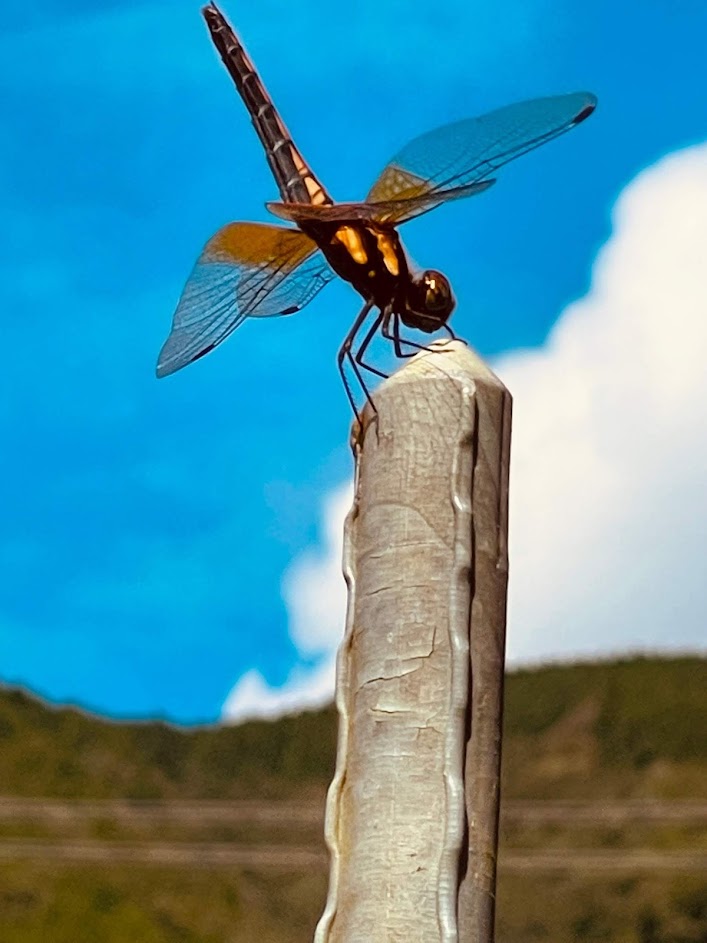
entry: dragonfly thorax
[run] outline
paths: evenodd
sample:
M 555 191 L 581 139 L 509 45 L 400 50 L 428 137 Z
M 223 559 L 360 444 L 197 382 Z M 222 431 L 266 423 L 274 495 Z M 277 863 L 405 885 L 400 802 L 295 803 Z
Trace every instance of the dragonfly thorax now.
M 407 288 L 404 310 L 400 311 L 401 319 L 406 326 L 432 334 L 446 323 L 455 307 L 455 301 L 448 278 L 437 270 L 427 270 L 418 275 L 411 275 Z

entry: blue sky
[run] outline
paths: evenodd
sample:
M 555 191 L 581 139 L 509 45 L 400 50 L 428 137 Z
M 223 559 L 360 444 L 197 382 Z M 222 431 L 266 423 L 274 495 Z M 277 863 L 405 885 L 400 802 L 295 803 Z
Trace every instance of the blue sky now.
M 185 279 L 205 240 L 227 220 L 268 218 L 262 203 L 277 196 L 253 130 L 205 31 L 197 3 L 57 2 L 6 11 L 0 41 L 0 204 L 5 225 L 0 240 L 0 335 L 5 353 L 0 383 L 1 486 L 0 521 L 0 656 L 3 680 L 22 683 L 53 700 L 76 702 L 114 716 L 166 716 L 186 723 L 215 719 L 238 678 L 255 668 L 275 687 L 313 660 L 293 643 L 282 579 L 295 559 L 322 540 L 319 529 L 323 498 L 349 478 L 348 407 L 334 365 L 334 353 L 359 302 L 347 286 L 331 284 L 307 310 L 294 317 L 244 325 L 222 348 L 172 378 L 156 382 L 153 367 Z M 542 345 L 568 303 L 588 291 L 595 256 L 611 234 L 611 206 L 634 177 L 664 155 L 707 139 L 704 49 L 707 8 L 697 0 L 581 4 L 565 0 L 334 5 L 304 0 L 295 6 L 271 2 L 226 6 L 299 146 L 337 199 L 359 199 L 392 153 L 418 132 L 524 98 L 588 88 L 599 96 L 599 110 L 584 126 L 507 168 L 495 188 L 483 197 L 438 211 L 406 227 L 404 237 L 413 259 L 447 272 L 458 298 L 455 328 L 491 359 Z

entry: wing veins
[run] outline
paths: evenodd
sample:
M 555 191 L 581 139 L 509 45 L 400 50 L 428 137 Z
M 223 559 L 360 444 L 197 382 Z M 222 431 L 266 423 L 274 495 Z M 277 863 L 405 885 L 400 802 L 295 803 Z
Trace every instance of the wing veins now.
M 318 258 L 317 244 L 304 234 L 284 227 L 241 223 L 227 225 L 206 244 L 183 290 L 173 318 L 172 327 L 158 358 L 158 377 L 174 372 L 192 362 L 218 345 L 250 316 L 274 316 L 298 310 L 306 305 L 330 279 L 324 257 Z M 267 249 L 269 238 L 276 256 L 257 262 L 257 253 L 261 244 Z M 274 294 L 272 305 L 275 310 L 268 310 L 266 302 Z M 307 269 L 298 275 L 298 271 L 303 265 Z M 259 227 L 255 233 L 250 227 Z M 259 315 L 258 308 L 265 305 Z

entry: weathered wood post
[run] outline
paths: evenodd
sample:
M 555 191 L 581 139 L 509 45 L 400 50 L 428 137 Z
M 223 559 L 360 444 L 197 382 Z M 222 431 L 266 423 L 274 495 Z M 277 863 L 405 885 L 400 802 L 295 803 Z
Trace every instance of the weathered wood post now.
M 331 858 L 329 896 L 314 939 L 318 943 L 493 943 L 498 818 L 507 568 L 507 521 L 511 396 L 486 365 L 465 345 L 452 341 L 417 355 L 381 386 L 376 395 L 377 422 L 367 410 L 357 460 L 355 499 L 345 525 L 344 570 L 349 592 L 346 632 L 338 657 L 336 700 L 340 716 L 337 767 L 327 801 L 326 836 Z

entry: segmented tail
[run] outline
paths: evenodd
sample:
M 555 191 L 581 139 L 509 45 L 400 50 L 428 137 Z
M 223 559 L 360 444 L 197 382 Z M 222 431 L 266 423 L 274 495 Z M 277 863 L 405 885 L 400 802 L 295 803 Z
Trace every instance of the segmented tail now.
M 293 203 L 308 203 L 316 205 L 331 204 L 332 200 L 296 147 L 272 102 L 242 44 L 216 5 L 212 2 L 201 10 L 213 41 L 247 108 L 256 131 L 264 147 L 269 165 L 277 183 L 283 201 Z

